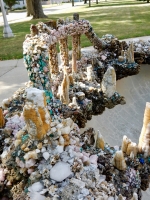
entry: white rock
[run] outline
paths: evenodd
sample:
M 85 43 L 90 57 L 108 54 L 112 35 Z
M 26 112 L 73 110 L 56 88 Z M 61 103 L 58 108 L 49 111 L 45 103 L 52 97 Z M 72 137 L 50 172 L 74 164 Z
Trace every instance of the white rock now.
M 64 146 L 57 145 L 56 149 L 57 153 L 62 153 L 64 150 Z
M 65 134 L 69 134 L 71 130 L 70 126 L 65 126 L 67 127 L 61 128 L 61 131 L 62 135 Z
M 30 199 L 31 200 L 45 200 L 46 197 L 42 195 L 37 192 L 31 192 L 29 193 Z
M 46 148 L 44 147 L 42 147 L 41 151 L 43 154 L 46 150 Z
M 72 174 L 71 170 L 70 169 L 70 165 L 64 162 L 59 162 L 57 163 L 56 163 L 54 167 L 50 170 L 50 178 L 58 182 L 61 182 L 62 181 Z
M 89 190 L 85 188 L 84 187 L 81 191 L 81 192 L 83 195 L 84 196 L 90 195 L 89 194 Z
M 38 149 L 36 149 L 36 153 L 40 153 L 40 150 Z
M 30 160 L 26 160 L 25 163 L 26 168 L 29 168 L 35 165 L 36 161 L 33 159 L 28 159 Z
M 46 106 L 44 104 L 43 98 L 44 100 L 44 92 L 45 94 L 44 90 L 40 90 L 36 88 L 27 88 L 26 91 L 27 95 L 27 99 L 33 101 L 34 103 L 35 104 L 36 104 L 41 107 L 42 107 Z
M 47 160 L 48 160 L 48 159 L 50 156 L 51 155 L 47 152 L 44 152 L 43 155 L 44 159 Z
M 33 192 L 41 192 L 39 191 L 43 190 L 44 187 L 43 184 L 39 183 L 41 182 L 37 182 L 33 184 L 28 188 L 28 191 Z
M 110 66 L 107 70 L 103 77 L 102 84 L 102 90 L 105 94 L 107 97 L 111 97 L 116 91 L 116 74 L 114 68 Z

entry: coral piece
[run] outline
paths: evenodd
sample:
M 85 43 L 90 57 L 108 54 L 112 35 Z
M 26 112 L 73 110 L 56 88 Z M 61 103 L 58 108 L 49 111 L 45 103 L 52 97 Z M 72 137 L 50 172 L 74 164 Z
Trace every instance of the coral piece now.
M 64 77 L 60 87 L 59 86 L 59 90 L 58 94 L 60 97 L 61 102 L 65 104 L 68 104 L 69 102 L 69 79 L 67 71 L 65 67 L 64 68 Z
M 47 131 L 44 127 L 44 126 L 41 116 L 39 112 L 38 107 L 31 103 L 29 103 L 24 106 L 24 108 L 23 113 L 25 121 L 27 125 L 27 128 L 28 132 L 32 138 L 41 140 L 41 138 L 42 140 L 45 134 L 46 136 Z
M 126 153 L 128 145 L 131 143 L 131 140 L 129 139 L 128 138 L 125 134 L 123 137 L 122 146 L 122 151 Z
M 150 103 L 148 102 L 147 101 L 144 114 L 143 125 L 139 139 L 139 145 L 138 143 L 139 150 L 140 152 L 144 152 L 146 157 L 147 154 L 147 157 L 150 153 L 150 125 L 149 127 L 150 121 Z
M 126 165 L 123 153 L 122 151 L 116 151 L 116 152 L 112 161 L 113 164 L 117 169 L 122 170 L 126 170 Z
M 49 113 L 46 107 L 46 98 L 44 92 L 44 91 L 36 89 L 37 88 L 29 88 L 26 90 L 27 96 L 27 100 L 31 102 L 33 102 L 33 104 L 31 103 L 27 103 L 24 108 L 24 113 L 25 121 L 26 121 L 28 125 L 28 128 L 29 134 L 31 134 L 33 138 L 34 136 L 38 138 L 38 139 L 42 139 L 45 134 L 50 130 L 50 125 L 51 121 Z M 30 129 L 30 125 L 33 129 L 34 131 L 33 133 Z M 36 120 L 37 118 L 37 122 Z
M 5 123 L 5 118 L 4 117 L 2 108 L 0 108 L 0 128 L 4 127 Z
M 132 154 L 130 153 L 133 152 L 135 158 L 137 156 L 138 148 L 137 144 L 132 142 L 128 144 L 126 154 L 128 155 Z
M 114 68 L 110 66 L 107 70 L 105 74 L 104 75 L 102 82 L 102 90 L 105 94 L 106 96 L 110 98 L 112 96 L 113 96 L 116 91 L 116 74 Z
M 100 149 L 104 150 L 104 144 L 105 146 L 104 140 L 99 130 L 98 129 L 98 133 L 96 135 L 97 138 L 95 138 L 95 145 L 93 145 L 97 148 L 101 148 Z

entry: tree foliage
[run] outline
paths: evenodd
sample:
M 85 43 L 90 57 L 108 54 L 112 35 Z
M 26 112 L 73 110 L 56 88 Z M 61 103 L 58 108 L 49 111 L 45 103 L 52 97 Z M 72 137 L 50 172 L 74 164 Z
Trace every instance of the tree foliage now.
M 10 8 L 8 9 L 12 9 L 12 6 L 19 3 L 18 2 L 17 0 L 4 0 L 5 4 Z

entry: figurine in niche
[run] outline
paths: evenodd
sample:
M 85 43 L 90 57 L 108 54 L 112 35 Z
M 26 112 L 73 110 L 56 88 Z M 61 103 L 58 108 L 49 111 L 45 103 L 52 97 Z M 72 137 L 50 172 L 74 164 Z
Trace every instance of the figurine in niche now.
M 128 63 L 134 63 L 135 62 L 134 59 L 134 48 L 133 43 L 131 43 L 128 49 L 125 53 L 126 57 Z

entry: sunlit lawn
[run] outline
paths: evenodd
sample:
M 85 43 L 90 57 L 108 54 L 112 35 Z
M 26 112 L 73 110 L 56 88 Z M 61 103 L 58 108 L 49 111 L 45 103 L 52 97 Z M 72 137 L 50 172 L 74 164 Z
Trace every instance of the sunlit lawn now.
M 29 29 L 31 24 L 35 24 L 39 21 L 47 21 L 50 19 L 66 18 L 67 17 L 72 18 L 72 14 L 75 12 L 79 12 L 81 20 L 83 18 L 89 20 L 95 31 L 98 36 L 101 37 L 105 34 L 109 33 L 114 35 L 120 39 L 130 38 L 135 37 L 142 36 L 146 36 L 150 35 L 150 5 L 145 2 L 141 1 L 129 0 L 113 0 L 115 1 L 110 0 L 104 1 L 101 0 L 99 4 L 97 4 L 94 2 L 92 3 L 92 7 L 89 8 L 87 3 L 81 7 L 77 6 L 74 10 L 70 9 L 68 13 L 63 9 L 60 14 L 54 14 L 48 15 L 49 19 L 32 20 L 30 21 L 12 24 L 11 23 L 11 27 L 15 36 L 14 38 L 5 39 L 0 35 L 0 60 L 11 59 L 22 58 L 22 44 L 24 40 L 25 35 L 29 33 Z M 82 40 L 81 43 L 82 47 L 90 46 L 91 44 L 85 36 L 82 36 Z M 3 31 L 3 27 L 0 27 L 0 34 Z

